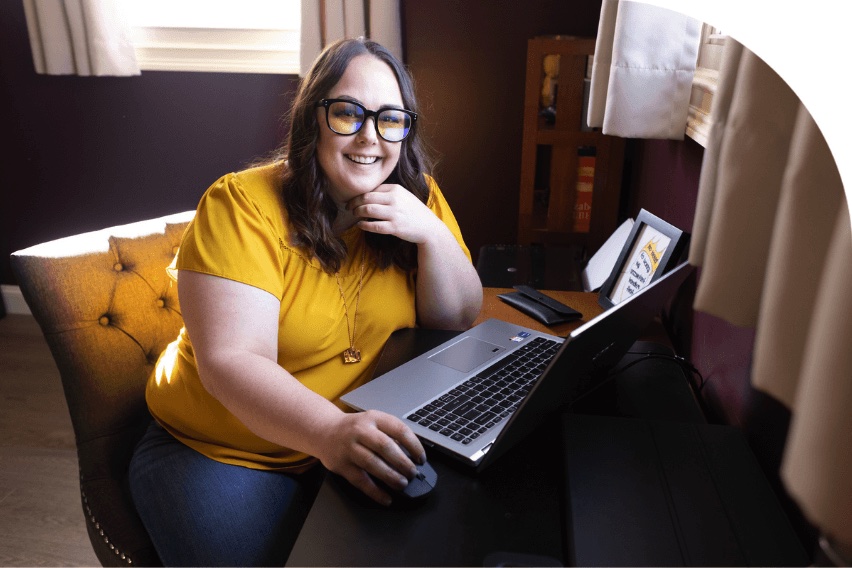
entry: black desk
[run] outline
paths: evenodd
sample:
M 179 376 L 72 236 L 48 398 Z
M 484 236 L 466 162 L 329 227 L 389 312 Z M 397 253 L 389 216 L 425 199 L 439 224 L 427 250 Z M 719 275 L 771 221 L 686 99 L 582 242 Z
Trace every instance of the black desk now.
M 288 560 L 289 566 L 407 566 L 560 565 L 565 563 L 562 492 L 564 487 L 559 416 L 555 417 L 479 475 L 435 451 L 428 456 L 439 475 L 438 485 L 429 499 L 414 509 L 387 509 L 367 501 L 343 480 L 328 474 Z M 681 367 L 666 361 L 648 360 L 627 369 L 618 378 L 576 404 L 574 411 L 690 421 L 704 421 Z M 449 338 L 448 332 L 416 331 L 402 333 L 391 339 L 380 361 L 379 374 Z M 667 348 L 655 343 L 638 343 L 635 350 L 667 352 Z M 637 356 L 627 355 L 625 362 Z
M 530 565 L 560 565 L 562 556 L 561 514 L 558 491 L 558 459 L 537 459 L 530 445 L 517 453 L 504 456 L 501 462 L 479 476 L 473 476 L 437 454 L 430 454 L 430 460 L 439 475 L 437 487 L 424 503 L 412 509 L 387 509 L 369 503 L 337 476 L 329 475 L 321 489 L 288 561 L 289 566 L 397 566 L 496 565 L 519 564 L 511 561 L 510 554 L 537 555 L 522 563 Z

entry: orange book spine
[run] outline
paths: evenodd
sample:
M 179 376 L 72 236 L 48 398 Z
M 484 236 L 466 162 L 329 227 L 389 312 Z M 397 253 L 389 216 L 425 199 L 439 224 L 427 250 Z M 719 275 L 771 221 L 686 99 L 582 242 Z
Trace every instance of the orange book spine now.
M 573 215 L 573 225 L 572 230 L 575 232 L 585 233 L 590 231 L 590 223 L 591 219 L 595 168 L 595 156 L 578 156 L 578 172 L 576 186 L 576 194 Z

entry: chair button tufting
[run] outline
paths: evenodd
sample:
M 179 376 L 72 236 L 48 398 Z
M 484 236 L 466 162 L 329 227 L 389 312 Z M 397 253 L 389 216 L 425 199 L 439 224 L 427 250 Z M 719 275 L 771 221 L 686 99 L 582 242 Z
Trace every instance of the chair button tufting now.
M 158 307 L 163 308 L 165 305 L 165 301 L 161 298 L 159 299 L 157 299 L 156 304 Z
M 100 325 L 105 326 L 109 325 L 110 321 L 108 317 L 107 316 L 103 316 L 98 319 Z
M 124 268 L 122 263 L 115 263 L 113 268 L 116 272 L 120 272 L 123 271 Z

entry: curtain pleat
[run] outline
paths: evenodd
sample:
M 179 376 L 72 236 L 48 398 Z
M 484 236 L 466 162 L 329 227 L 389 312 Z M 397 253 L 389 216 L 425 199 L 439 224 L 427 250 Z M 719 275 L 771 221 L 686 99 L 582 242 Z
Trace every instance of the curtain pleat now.
M 735 81 L 720 81 L 714 96 L 711 112 L 713 119 L 713 127 L 710 132 L 704 154 L 699 181 L 699 189 L 696 204 L 696 212 L 691 235 L 689 259 L 694 266 L 702 266 L 716 195 L 716 189 L 719 159 L 727 129 L 728 116 L 734 91 Z M 742 57 L 742 45 L 730 39 L 725 46 L 722 70 L 737 70 Z
M 602 4 L 594 55 L 592 62 L 592 72 L 590 80 L 590 90 L 587 114 L 587 124 L 592 127 L 601 127 L 603 123 L 605 114 L 609 83 L 609 75 L 612 64 L 613 48 L 617 15 L 619 5 L 618 1 L 604 0 Z
M 852 280 L 852 233 L 848 208 L 845 204 L 837 209 L 831 244 L 822 273 L 805 350 L 793 417 L 782 467 L 782 477 L 790 492 L 809 519 L 847 554 L 852 550 L 852 418 L 852 350 L 849 345 L 852 334 L 852 297 L 849 284 Z
M 324 47 L 339 39 L 365 36 L 383 45 L 398 59 L 403 60 L 399 0 L 301 0 L 302 14 L 301 19 L 302 25 L 300 49 L 300 75 L 304 75 Z
M 676 139 L 683 139 L 688 115 L 691 91 L 700 40 L 701 22 L 677 12 L 640 2 L 617 0 L 603 0 L 592 70 L 588 124 L 592 127 L 601 127 L 603 133 L 622 137 Z
M 699 191 L 713 191 L 713 210 L 725 211 L 725 215 L 710 215 L 708 229 L 713 238 L 705 241 L 702 283 L 697 292 L 694 307 L 738 325 L 752 327 L 756 325 L 767 259 L 781 186 L 781 181 L 790 152 L 790 140 L 799 104 L 797 98 L 780 77 L 750 51 L 743 49 L 740 61 L 723 71 L 720 80 L 722 91 L 731 88 L 730 106 L 726 113 L 724 139 L 718 150 L 718 162 L 715 166 L 714 187 L 700 181 Z
M 782 476 L 788 490 L 814 525 L 837 542 L 852 545 L 852 411 L 852 297 L 849 292 L 852 275 L 852 226 L 839 172 L 826 142 L 812 117 L 786 83 L 754 54 L 729 37 L 713 108 L 714 125 L 704 154 L 689 263 L 702 267 L 693 308 L 718 316 L 735 325 L 756 327 L 751 377 L 753 385 L 790 407 L 793 416 L 783 459 Z
M 307 71 L 311 66 L 314 60 L 321 51 L 325 41 L 323 21 L 325 20 L 323 6 L 320 5 L 323 0 L 301 0 L 300 45 L 300 76 L 304 76 Z
M 37 73 L 53 75 L 110 76 L 122 76 L 139 75 L 140 71 L 119 0 L 23 0 L 34 66 Z
M 385 47 L 402 62 L 404 57 L 401 28 L 401 15 L 400 0 L 370 0 L 369 26 L 370 32 L 370 37 Z
M 835 228 L 832 222 L 838 210 L 846 207 L 839 174 L 826 142 L 807 110 L 799 103 L 795 124 L 790 141 L 789 160 L 783 176 L 777 211 L 771 233 L 771 246 L 769 251 L 757 325 L 760 330 L 784 330 L 780 333 L 763 332 L 757 335 L 755 342 L 753 381 L 755 386 L 770 393 L 791 408 L 795 408 L 797 384 L 802 371 L 803 348 L 811 330 L 816 299 Z M 852 254 L 852 239 L 846 251 Z M 852 334 L 846 338 L 852 341 Z

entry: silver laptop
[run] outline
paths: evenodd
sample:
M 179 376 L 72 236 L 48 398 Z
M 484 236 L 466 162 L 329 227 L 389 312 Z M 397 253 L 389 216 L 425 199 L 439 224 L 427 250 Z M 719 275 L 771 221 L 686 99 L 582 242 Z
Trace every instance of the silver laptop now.
M 485 468 L 535 429 L 550 414 L 606 380 L 607 375 L 672 296 L 693 268 L 684 262 L 636 294 L 574 330 L 565 339 L 500 320 L 490 319 L 388 372 L 343 396 L 342 400 L 357 411 L 376 409 L 397 416 L 407 423 L 426 445 L 446 453 L 479 470 Z

